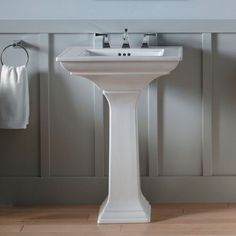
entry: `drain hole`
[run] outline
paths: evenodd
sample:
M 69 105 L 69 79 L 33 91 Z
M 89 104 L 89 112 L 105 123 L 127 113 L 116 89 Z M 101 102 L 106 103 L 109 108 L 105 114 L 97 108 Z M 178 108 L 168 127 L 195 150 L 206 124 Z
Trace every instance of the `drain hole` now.
M 131 56 L 131 53 L 126 54 L 129 56 Z
M 119 53 L 118 52 L 118 56 L 121 56 L 123 54 Z
M 123 56 L 126 56 L 126 53 L 123 53 Z

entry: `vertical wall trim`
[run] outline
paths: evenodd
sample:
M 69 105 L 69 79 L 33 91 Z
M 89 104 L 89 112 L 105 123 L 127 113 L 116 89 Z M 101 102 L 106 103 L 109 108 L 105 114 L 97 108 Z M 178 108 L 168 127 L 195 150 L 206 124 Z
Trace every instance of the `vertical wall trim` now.
M 103 95 L 101 91 L 94 84 L 94 134 L 95 156 L 95 176 L 98 177 L 103 177 L 104 175 L 104 123 L 103 104 Z
M 203 84 L 202 103 L 203 111 L 202 116 L 203 120 L 202 124 L 202 144 L 203 176 L 213 176 L 213 142 L 212 123 L 213 113 L 212 115 L 213 108 L 212 110 L 213 102 L 213 85 L 212 62 L 212 33 L 203 33 L 202 36 L 203 61 Z
M 40 147 L 41 145 L 40 152 L 41 159 L 40 166 L 40 171 L 41 177 L 46 177 L 50 176 L 50 123 L 49 114 L 50 116 L 49 107 L 50 104 L 49 99 L 49 87 L 50 83 L 49 72 L 49 34 L 40 34 L 40 43 L 39 47 L 40 54 L 39 59 L 40 81 Z
M 158 106 L 157 85 L 157 80 L 155 80 L 149 85 L 148 90 L 148 158 L 149 176 L 153 177 L 158 175 L 158 142 L 157 138 L 158 134 L 158 121 L 157 114 Z
M 165 78 L 161 78 L 157 79 L 157 113 L 158 129 L 157 133 L 158 149 L 158 175 L 161 176 L 163 175 L 163 156 L 164 158 L 163 151 L 164 132 L 163 129 L 164 125 L 163 116 L 164 109 L 163 107 L 164 93 L 163 95 L 164 89 L 164 82 Z

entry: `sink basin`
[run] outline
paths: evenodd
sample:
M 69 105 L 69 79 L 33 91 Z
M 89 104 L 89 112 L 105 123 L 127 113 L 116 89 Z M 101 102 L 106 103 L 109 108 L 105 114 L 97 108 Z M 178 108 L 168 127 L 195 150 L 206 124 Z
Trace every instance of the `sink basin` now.
M 150 205 L 142 193 L 140 185 L 138 142 L 136 107 L 137 100 L 143 88 L 149 84 L 152 80 L 169 73 L 174 70 L 182 59 L 183 51 L 182 47 L 162 47 L 143 49 L 93 49 L 77 47 L 73 47 L 67 49 L 55 59 L 72 75 L 82 76 L 94 82 L 102 91 L 109 103 L 109 185 L 108 196 L 100 208 L 98 219 L 98 223 L 139 223 L 150 222 L 151 210 Z
M 123 56 L 132 57 L 150 57 L 163 56 L 165 50 L 162 48 L 150 50 L 151 49 L 112 49 L 106 48 L 108 49 L 87 49 L 88 55 L 91 56 L 104 56 L 109 57 L 107 56 L 114 57 L 120 56 L 125 57 Z M 125 58 L 121 59 L 122 60 Z M 112 57 L 111 59 L 113 59 Z

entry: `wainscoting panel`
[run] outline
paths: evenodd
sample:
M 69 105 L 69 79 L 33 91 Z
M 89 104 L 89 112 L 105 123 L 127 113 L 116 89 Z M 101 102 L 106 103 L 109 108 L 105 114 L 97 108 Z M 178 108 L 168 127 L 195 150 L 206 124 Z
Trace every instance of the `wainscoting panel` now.
M 160 38 L 160 45 L 182 45 L 184 49 L 183 61 L 179 65 L 176 70 L 169 75 L 158 79 L 157 83 L 158 87 L 158 98 L 160 106 L 158 111 L 159 125 L 161 131 L 158 136 L 162 146 L 160 148 L 158 153 L 160 162 L 159 169 L 160 175 L 170 176 L 197 175 L 202 175 L 202 156 L 201 149 L 202 133 L 201 129 L 202 123 L 202 107 L 201 103 L 202 91 L 202 34 L 163 34 Z
M 40 142 L 39 117 L 40 113 L 39 104 L 39 64 L 39 35 L 35 34 L 0 34 L 0 51 L 6 46 L 13 43 L 13 40 L 23 39 L 28 43 L 27 48 L 30 58 L 28 67 L 29 75 L 30 99 L 30 124 L 26 130 L 20 130 L 0 129 L 0 176 L 16 177 L 17 176 L 29 176 L 27 177 L 39 176 L 40 172 Z M 26 56 L 23 50 L 10 48 L 4 53 L 4 63 L 11 65 L 20 65 L 26 63 Z
M 51 53 L 50 61 L 51 66 L 50 81 L 50 135 L 50 168 L 51 176 L 94 176 L 95 172 L 94 149 L 95 151 L 94 140 L 94 85 L 87 79 L 76 77 L 71 77 L 68 72 L 63 69 L 59 63 L 55 61 L 55 57 L 61 53 L 66 47 L 76 45 L 91 45 L 91 35 L 66 34 L 56 34 L 52 36 L 51 45 Z
M 131 34 L 132 44 L 139 47 L 143 34 L 143 28 L 149 26 L 149 31 L 159 32 L 159 46 L 179 45 L 184 47 L 183 60 L 175 71 L 170 74 L 154 81 L 142 92 L 137 105 L 139 136 L 140 170 L 142 177 L 142 186 L 144 193 L 151 202 L 203 202 L 236 201 L 236 194 L 234 190 L 236 170 L 236 69 L 236 29 L 233 22 L 231 28 L 222 21 L 218 30 L 211 31 L 212 22 L 205 23 L 195 22 L 195 32 L 188 22 L 180 22 L 175 31 L 174 22 L 165 22 L 158 24 L 140 23 L 140 29 Z M 22 39 L 28 44 L 27 49 L 30 54 L 29 74 L 30 82 L 30 99 L 31 111 L 30 124 L 27 130 L 0 130 L 0 204 L 55 203 L 97 203 L 104 199 L 107 192 L 109 120 L 108 104 L 101 92 L 95 85 L 86 79 L 69 75 L 54 58 L 66 48 L 73 46 L 93 46 L 93 31 L 106 32 L 101 22 L 82 22 L 90 27 L 83 31 L 80 25 L 72 24 L 53 21 L 47 25 L 43 22 L 31 22 L 39 27 L 38 31 L 28 22 L 28 26 L 16 27 L 10 22 L 5 22 L 4 28 L 0 21 L 0 50 L 15 39 Z M 6 55 L 6 64 L 23 63 L 24 55 L 15 48 Z M 121 36 L 117 34 L 123 26 L 122 21 L 114 24 L 113 38 L 118 44 Z M 112 23 L 108 23 L 107 30 L 111 29 Z M 133 26 L 138 27 L 132 21 L 129 26 Z
M 214 52 L 213 61 L 214 83 L 214 107 L 213 111 L 214 141 L 214 157 L 213 161 L 214 165 L 214 175 L 236 175 L 236 43 L 235 45 L 236 38 L 236 34 L 216 34 L 214 40 Z

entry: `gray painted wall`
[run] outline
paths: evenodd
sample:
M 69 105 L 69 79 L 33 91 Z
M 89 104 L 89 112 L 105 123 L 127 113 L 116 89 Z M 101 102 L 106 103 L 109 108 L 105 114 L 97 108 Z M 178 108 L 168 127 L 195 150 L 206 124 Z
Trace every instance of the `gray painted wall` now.
M 0 19 L 235 19 L 236 15 L 235 10 L 236 4 L 235 0 L 49 0 L 21 0 L 19 5 L 15 0 L 1 0 Z
M 236 181 L 236 125 L 236 94 L 236 66 L 236 33 L 220 31 L 206 34 L 203 29 L 208 23 L 200 23 L 202 28 L 194 29 L 185 25 L 178 26 L 178 31 L 161 32 L 157 22 L 152 23 L 152 31 L 160 32 L 159 45 L 184 45 L 184 59 L 172 74 L 158 79 L 143 91 L 138 108 L 140 157 L 143 192 L 151 202 L 205 202 L 236 201 L 235 185 Z M 27 48 L 30 54 L 30 62 L 29 67 L 31 112 L 30 127 L 26 130 L 0 130 L 0 204 L 25 203 L 93 203 L 102 201 L 107 191 L 108 147 L 108 110 L 107 103 L 98 89 L 90 82 L 84 78 L 72 77 L 55 61 L 55 57 L 68 46 L 92 46 L 92 34 L 84 33 L 81 29 L 76 32 L 75 27 L 68 33 L 51 32 L 45 25 L 54 26 L 44 22 L 38 32 L 18 34 L 13 32 L 25 31 L 16 21 L 13 28 L 6 27 L 13 22 L 5 22 L 0 31 L 0 50 L 15 39 L 22 39 L 29 44 Z M 9 50 L 5 60 L 10 63 L 18 63 L 24 61 L 24 55 L 16 50 Z M 140 45 L 141 34 L 139 39 L 135 35 L 133 45 Z M 114 22 L 114 31 L 119 31 L 119 27 Z M 114 40 L 119 39 L 120 35 L 111 35 Z M 93 30 L 101 31 L 101 27 L 97 25 Z M 235 32 L 234 23 L 230 29 Z M 12 32 L 4 33 L 6 28 Z

